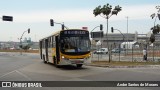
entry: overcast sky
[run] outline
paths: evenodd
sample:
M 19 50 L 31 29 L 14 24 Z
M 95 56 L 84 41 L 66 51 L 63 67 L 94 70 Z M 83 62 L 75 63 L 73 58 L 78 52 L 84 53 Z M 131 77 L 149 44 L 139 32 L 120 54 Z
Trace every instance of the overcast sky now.
M 87 26 L 90 32 L 92 29 L 100 24 L 104 24 L 104 32 L 106 32 L 106 20 L 103 18 L 99 16 L 95 17 L 93 14 L 93 9 L 98 6 L 100 5 L 104 5 L 108 3 L 114 8 L 116 5 L 120 5 L 122 7 L 122 11 L 118 13 L 117 17 L 116 15 L 112 16 L 109 20 L 109 33 L 111 33 L 110 28 L 113 27 L 117 29 L 121 30 L 122 34 L 127 32 L 127 16 L 129 17 L 128 20 L 129 29 L 128 30 L 129 33 L 135 33 L 135 31 L 138 31 L 138 33 L 142 33 L 144 34 L 150 31 L 150 29 L 154 24 L 154 20 L 149 16 L 154 13 L 157 13 L 157 8 L 156 10 L 155 6 L 160 5 L 160 1 L 158 0 L 1 0 L 0 7 L 0 18 L 4 15 L 13 16 L 13 22 L 0 21 L 0 41 L 19 41 L 18 38 L 20 38 L 23 32 L 29 28 L 30 28 L 31 32 L 30 34 L 25 33 L 23 38 L 26 37 L 31 37 L 33 41 L 37 41 L 42 38 L 52 34 L 52 33 L 57 31 L 61 29 L 61 25 L 56 25 L 53 27 L 51 27 L 49 21 L 51 18 L 55 20 L 53 21 L 60 22 L 64 22 L 65 25 L 69 28 L 75 28 L 80 29 L 85 26 L 86 28 Z M 158 18 L 156 24 L 160 24 L 160 20 L 159 22 Z M 95 31 L 99 31 L 98 27 Z M 119 32 L 114 32 L 117 33 Z

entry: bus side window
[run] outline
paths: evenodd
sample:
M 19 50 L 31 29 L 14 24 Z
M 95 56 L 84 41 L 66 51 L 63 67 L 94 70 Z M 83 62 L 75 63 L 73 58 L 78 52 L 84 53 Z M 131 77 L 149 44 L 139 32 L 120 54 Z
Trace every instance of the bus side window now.
M 43 41 L 43 48 L 45 48 L 45 38 Z
M 52 38 L 50 36 L 50 48 L 52 48 Z
M 49 48 L 51 48 L 51 37 L 49 37 L 49 43 L 48 41 L 49 45 Z
M 52 47 L 55 47 L 55 38 L 56 37 L 52 36 Z
M 50 37 L 50 48 L 52 48 L 52 37 Z
M 50 38 L 48 38 L 48 43 L 47 41 L 48 45 L 48 49 L 50 46 Z
M 44 45 L 44 38 L 42 41 L 42 48 L 46 47 Z

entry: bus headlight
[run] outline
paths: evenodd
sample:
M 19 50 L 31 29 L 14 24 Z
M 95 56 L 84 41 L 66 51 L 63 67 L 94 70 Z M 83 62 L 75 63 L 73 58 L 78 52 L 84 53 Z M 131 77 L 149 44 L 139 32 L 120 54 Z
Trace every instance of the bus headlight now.
M 63 59 L 66 57 L 62 56 L 62 60 Z
M 60 57 L 64 60 L 68 60 L 70 59 L 63 57 L 65 56 Z

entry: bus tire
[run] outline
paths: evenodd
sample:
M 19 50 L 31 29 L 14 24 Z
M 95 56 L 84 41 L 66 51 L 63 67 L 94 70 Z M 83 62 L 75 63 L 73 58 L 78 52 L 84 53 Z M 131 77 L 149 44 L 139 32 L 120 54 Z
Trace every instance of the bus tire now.
M 46 65 L 47 61 L 45 61 L 45 55 L 43 55 L 43 61 Z
M 62 67 L 60 66 L 62 65 L 57 65 L 56 57 L 53 57 L 55 67 L 58 68 Z
M 77 68 L 81 68 L 83 64 L 77 64 Z

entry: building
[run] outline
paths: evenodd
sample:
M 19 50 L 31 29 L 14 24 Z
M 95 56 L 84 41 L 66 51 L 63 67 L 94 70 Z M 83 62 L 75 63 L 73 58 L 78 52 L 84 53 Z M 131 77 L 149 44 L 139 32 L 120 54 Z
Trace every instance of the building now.
M 92 43 L 93 41 L 92 46 L 95 47 L 96 45 L 96 43 L 100 41 L 102 45 L 102 47 L 107 48 L 108 46 L 106 45 L 109 45 L 109 47 L 116 48 L 120 46 L 123 42 L 138 42 L 135 44 L 138 44 L 142 46 L 145 46 L 151 44 L 150 40 L 151 32 L 149 32 L 146 34 L 138 34 L 138 32 L 134 32 L 136 33 L 127 33 L 129 34 L 125 33 L 122 34 L 118 33 L 110 33 L 106 35 L 102 35 L 104 36 L 102 38 L 98 37 L 96 37 L 92 38 Z M 156 34 L 158 35 L 155 35 L 155 45 L 160 45 L 160 34 Z
M 0 45 L 0 49 L 20 49 L 19 44 L 20 46 L 20 42 L 15 42 L 11 41 L 7 42 L 3 41 L 3 43 L 1 40 Z M 31 44 L 30 45 L 32 46 L 30 46 L 32 50 L 33 49 L 39 49 L 39 42 L 31 42 Z M 24 43 L 23 41 L 23 45 L 26 45 L 25 41 Z

